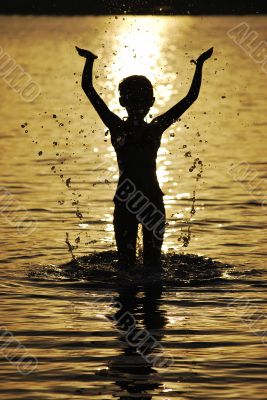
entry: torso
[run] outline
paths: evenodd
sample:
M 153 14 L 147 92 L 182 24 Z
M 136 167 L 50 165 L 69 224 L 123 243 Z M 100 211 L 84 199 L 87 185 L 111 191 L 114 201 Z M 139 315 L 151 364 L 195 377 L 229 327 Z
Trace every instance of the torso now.
M 157 153 L 160 146 L 162 131 L 161 133 L 155 125 L 144 123 L 134 126 L 127 121 L 123 121 L 121 126 L 111 130 L 111 138 L 112 144 L 116 152 L 120 175 L 118 185 L 128 178 L 136 185 L 137 190 L 141 190 L 149 199 L 157 198 L 163 195 L 159 185 L 156 173 L 156 165 Z

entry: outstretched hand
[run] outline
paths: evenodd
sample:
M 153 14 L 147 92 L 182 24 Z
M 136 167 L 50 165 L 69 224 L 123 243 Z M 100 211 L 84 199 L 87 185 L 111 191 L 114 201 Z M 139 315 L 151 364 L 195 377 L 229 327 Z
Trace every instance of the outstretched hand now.
M 76 46 L 75 46 L 77 51 L 80 56 L 90 60 L 94 60 L 98 58 L 98 57 L 88 50 L 82 49 Z
M 208 59 L 210 58 L 213 53 L 213 47 L 210 48 L 210 49 L 204 52 L 198 57 L 197 62 L 198 63 L 203 63 Z

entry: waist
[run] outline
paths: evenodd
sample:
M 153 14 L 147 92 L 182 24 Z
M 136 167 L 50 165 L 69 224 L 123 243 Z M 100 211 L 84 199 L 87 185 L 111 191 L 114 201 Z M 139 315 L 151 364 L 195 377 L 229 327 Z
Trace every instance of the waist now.
M 113 199 L 115 203 L 123 201 L 127 201 L 131 198 L 136 196 L 140 197 L 140 196 L 149 201 L 158 203 L 157 202 L 161 200 L 164 195 L 160 187 L 156 176 L 155 179 L 147 181 L 146 179 L 140 181 L 130 177 L 126 177 L 126 176 L 122 174 L 119 179 L 118 184 L 115 195 Z

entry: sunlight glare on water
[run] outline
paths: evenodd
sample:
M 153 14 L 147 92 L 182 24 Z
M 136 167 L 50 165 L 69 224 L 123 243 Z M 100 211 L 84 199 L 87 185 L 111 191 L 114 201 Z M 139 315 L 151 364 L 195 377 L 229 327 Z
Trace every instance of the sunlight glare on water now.
M 166 105 L 173 93 L 173 86 L 171 82 L 175 79 L 175 72 L 170 72 L 164 56 L 163 55 L 166 50 L 166 42 L 165 31 L 169 20 L 146 17 L 140 17 L 124 20 L 120 20 L 119 28 L 111 46 L 113 58 L 109 76 L 110 80 L 107 84 L 117 84 L 124 78 L 131 75 L 144 75 L 150 80 L 155 88 L 155 92 L 157 96 L 157 105 Z M 177 31 L 178 38 L 182 37 L 181 28 L 189 25 L 189 21 L 180 21 Z M 111 99 L 110 103 L 115 111 L 121 110 L 116 99 Z M 156 114 L 158 110 L 157 106 L 151 108 L 151 114 Z

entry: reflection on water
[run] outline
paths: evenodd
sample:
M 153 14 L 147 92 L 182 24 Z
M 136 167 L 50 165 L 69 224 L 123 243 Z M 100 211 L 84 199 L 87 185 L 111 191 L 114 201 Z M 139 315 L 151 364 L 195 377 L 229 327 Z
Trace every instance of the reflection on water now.
M 10 17 L 0 16 L 1 47 L 24 68 L 41 87 L 41 95 L 32 103 L 25 103 L 4 81 L 0 81 L 2 100 L 0 120 L 1 160 L 1 184 L 7 196 L 1 196 L 1 256 L 2 272 L 0 317 L 2 326 L 9 330 L 40 363 L 34 374 L 24 377 L 0 354 L 0 379 L 1 397 L 5 400 L 54 399 L 126 399 L 131 398 L 221 400 L 266 400 L 266 257 L 265 213 L 261 203 L 265 189 L 266 167 L 265 131 L 266 123 L 266 75 L 225 33 L 244 19 L 263 41 L 266 36 L 266 17 L 113 17 Z M 143 287 L 144 281 L 138 282 L 138 289 L 106 290 L 114 281 L 114 274 L 105 276 L 105 291 L 95 276 L 77 276 L 77 268 L 71 276 L 56 274 L 55 266 L 32 281 L 27 278 L 30 266 L 64 263 L 70 259 L 65 240 L 67 231 L 76 256 L 95 250 L 99 252 L 114 249 L 112 218 L 113 207 L 112 200 L 118 174 L 109 136 L 83 94 L 80 85 L 82 62 L 75 54 L 74 44 L 89 48 L 98 55 L 95 72 L 96 85 L 109 105 L 123 117 L 125 113 L 119 106 L 117 88 L 119 81 L 126 76 L 135 73 L 146 75 L 154 83 L 156 102 L 150 114 L 164 111 L 187 93 L 194 70 L 189 61 L 211 45 L 215 48 L 214 57 L 206 68 L 200 97 L 181 121 L 164 134 L 158 157 L 158 177 L 164 192 L 168 223 L 164 249 L 173 249 L 210 257 L 232 265 L 231 274 L 226 270 L 222 279 L 209 281 L 202 275 L 204 258 L 195 258 L 199 267 L 189 269 L 177 258 L 168 282 L 163 280 L 163 291 Z M 159 341 L 149 356 L 161 355 L 174 361 L 169 367 L 159 367 L 144 359 L 126 340 L 125 330 L 119 318 L 121 310 L 130 312 L 136 320 L 138 334 L 148 332 Z M 244 160 L 256 175 L 259 190 L 249 191 L 251 180 L 240 182 L 229 173 L 229 168 Z M 110 296 L 121 303 L 122 308 L 110 310 L 108 319 L 103 317 Z M 180 276 L 190 274 L 198 279 L 184 286 L 184 281 L 172 279 L 176 273 Z M 37 228 L 27 236 L 22 234 L 34 221 Z M 216 269 L 212 263 L 205 271 L 214 274 Z M 103 265 L 99 273 L 103 279 Z
M 164 327 L 165 321 L 164 313 L 158 309 L 159 305 L 159 301 L 162 291 L 162 287 L 150 287 L 144 289 L 143 297 L 139 295 L 137 288 L 128 288 L 126 287 L 121 289 L 115 299 L 115 306 L 120 309 L 113 315 L 110 316 L 115 322 L 117 328 L 120 332 L 120 336 L 122 350 L 121 354 L 111 359 L 108 365 L 108 376 L 112 377 L 119 388 L 120 399 L 124 399 L 132 395 L 139 398 L 152 399 L 152 395 L 146 394 L 151 391 L 161 387 L 160 378 L 157 374 L 156 368 L 157 364 L 164 366 L 164 360 L 154 353 L 158 350 L 162 336 L 161 329 Z M 167 359 L 165 363 L 167 366 Z
M 227 284 L 207 284 L 201 287 L 190 287 L 167 291 L 159 287 L 121 287 L 115 291 L 93 290 L 85 282 L 61 281 L 47 281 L 43 279 L 39 281 L 20 281 L 13 289 L 10 297 L 11 284 L 2 285 L 1 290 L 4 301 L 1 310 L 1 321 L 6 323 L 15 338 L 25 345 L 28 352 L 37 358 L 39 363 L 37 370 L 28 376 L 21 376 L 14 367 L 2 355 L 0 386 L 2 399 L 68 399 L 72 398 L 109 399 L 181 399 L 221 400 L 234 398 L 245 400 L 254 399 L 265 400 L 266 360 L 264 337 L 265 323 L 260 317 L 266 313 L 265 284 L 258 280 L 241 279 Z M 146 359 L 137 350 L 137 345 L 146 333 L 148 340 L 142 345 Z M 137 327 L 127 341 L 128 327 L 133 318 Z M 171 362 L 167 366 L 154 364 L 155 356 Z

